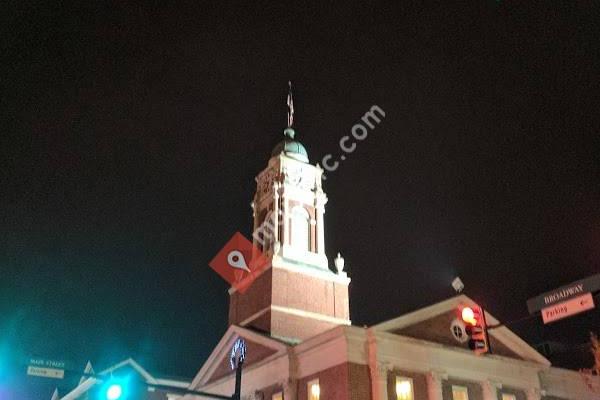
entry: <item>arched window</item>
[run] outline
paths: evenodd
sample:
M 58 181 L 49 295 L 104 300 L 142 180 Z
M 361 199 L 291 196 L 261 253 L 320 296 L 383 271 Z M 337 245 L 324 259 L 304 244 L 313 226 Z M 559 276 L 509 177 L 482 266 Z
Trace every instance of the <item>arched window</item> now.
M 275 226 L 273 218 L 273 212 L 269 211 L 266 215 L 264 220 L 260 228 L 263 239 L 262 252 L 268 252 L 271 248 L 274 242 L 274 238 L 275 232 L 274 233 Z
M 310 218 L 306 209 L 300 206 L 292 208 L 291 223 L 291 237 L 292 245 L 299 250 L 310 251 Z

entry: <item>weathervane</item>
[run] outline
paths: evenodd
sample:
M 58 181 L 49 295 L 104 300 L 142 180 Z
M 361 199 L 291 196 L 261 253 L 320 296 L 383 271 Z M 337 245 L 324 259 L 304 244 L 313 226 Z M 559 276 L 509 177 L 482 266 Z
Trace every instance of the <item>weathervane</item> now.
M 292 87 L 291 81 L 288 81 L 289 89 L 287 100 L 288 111 L 287 116 L 287 127 L 290 128 L 292 127 L 293 123 L 294 110 L 293 106 Z

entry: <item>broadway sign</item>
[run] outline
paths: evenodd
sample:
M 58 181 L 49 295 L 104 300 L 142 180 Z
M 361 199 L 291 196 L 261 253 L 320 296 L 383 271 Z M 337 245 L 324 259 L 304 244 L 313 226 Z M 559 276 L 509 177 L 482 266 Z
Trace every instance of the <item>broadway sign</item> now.
M 598 274 L 593 276 L 580 280 L 545 293 L 527 301 L 527 306 L 530 313 L 531 314 L 553 305 L 582 295 L 586 293 L 593 293 L 600 290 L 600 274 Z

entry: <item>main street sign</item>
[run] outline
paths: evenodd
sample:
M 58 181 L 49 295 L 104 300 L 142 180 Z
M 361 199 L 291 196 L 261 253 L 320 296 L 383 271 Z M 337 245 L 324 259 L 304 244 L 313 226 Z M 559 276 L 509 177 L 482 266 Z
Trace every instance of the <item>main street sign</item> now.
M 65 362 L 61 361 L 50 360 L 44 359 L 33 358 L 29 360 L 29 364 L 27 370 L 27 375 L 34 376 L 49 378 L 60 379 L 64 379 L 65 367 Z
M 541 310 L 541 312 L 544 324 L 546 324 L 571 316 L 594 308 L 595 307 L 592 295 L 589 292 L 583 295 L 548 307 Z
M 34 376 L 49 378 L 60 379 L 64 379 L 64 370 L 53 368 L 46 368 L 42 367 L 28 366 L 27 371 L 27 375 Z
M 563 302 L 572 298 L 580 296 L 586 293 L 593 293 L 600 290 L 600 274 L 596 274 L 596 275 L 580 280 L 545 293 L 527 301 L 527 305 L 530 315 L 534 313 L 555 304 Z

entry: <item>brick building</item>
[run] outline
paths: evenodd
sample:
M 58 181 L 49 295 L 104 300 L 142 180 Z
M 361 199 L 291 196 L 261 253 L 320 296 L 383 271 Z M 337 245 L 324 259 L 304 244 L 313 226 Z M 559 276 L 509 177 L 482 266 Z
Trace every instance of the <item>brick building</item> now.
M 475 304 L 468 296 L 461 295 L 368 328 L 351 326 L 348 293 L 349 278 L 343 270 L 343 259 L 339 255 L 334 263 L 336 272 L 331 271 L 325 252 L 323 216 L 327 199 L 321 185 L 323 169 L 309 163 L 306 150 L 295 138 L 290 126 L 285 131 L 285 138 L 274 150 L 266 168 L 256 176 L 257 188 L 252 204 L 254 223 L 254 242 L 268 258 L 269 266 L 243 294 L 230 288 L 229 328 L 191 383 L 190 389 L 230 395 L 234 387 L 234 377 L 229 366 L 229 352 L 234 341 L 241 336 L 247 343 L 247 357 L 244 367 L 242 393 L 244 399 L 279 400 L 340 400 L 344 399 L 435 400 L 588 400 L 600 398 L 600 383 L 597 377 L 586 377 L 578 372 L 552 367 L 550 362 L 506 327 L 500 327 L 489 332 L 493 354 L 477 355 L 467 348 L 464 326 L 456 317 L 457 307 Z M 486 313 L 488 323 L 494 325 L 500 323 L 491 315 Z M 183 399 L 195 399 L 188 395 Z

